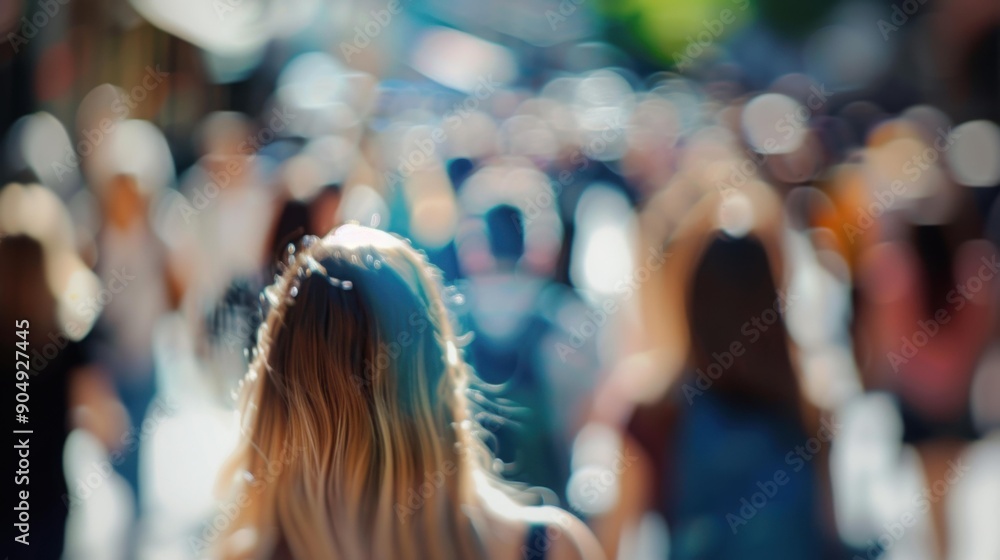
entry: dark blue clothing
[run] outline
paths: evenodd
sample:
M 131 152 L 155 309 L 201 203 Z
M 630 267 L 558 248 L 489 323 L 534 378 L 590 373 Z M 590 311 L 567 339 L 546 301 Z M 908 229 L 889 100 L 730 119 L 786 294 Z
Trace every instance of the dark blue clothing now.
M 526 560 L 543 560 L 547 557 L 547 553 L 552 544 L 547 533 L 547 526 L 539 524 L 534 524 L 529 527 L 521 557 Z
M 707 390 L 690 404 L 680 400 L 670 414 L 646 414 L 645 425 L 634 434 L 647 450 L 661 475 L 658 485 L 658 506 L 671 528 L 671 560 L 796 559 L 821 558 L 824 548 L 818 512 L 817 469 L 819 458 L 804 449 L 809 439 L 794 417 L 764 405 L 744 403 Z M 666 441 L 648 444 L 657 434 Z M 805 455 L 796 454 L 800 448 Z
M 671 558 L 804 559 L 818 557 L 822 547 L 817 517 L 815 457 L 805 451 L 808 461 L 794 450 L 805 445 L 808 438 L 790 421 L 765 409 L 738 406 L 706 393 L 682 416 L 677 433 L 679 453 L 674 459 L 678 468 L 669 490 L 674 499 L 671 509 L 674 520 Z
M 492 340 L 478 332 L 467 349 L 467 355 L 479 378 L 487 384 L 500 387 L 491 396 L 491 401 L 476 417 L 492 437 L 488 442 L 496 457 L 509 466 L 504 476 L 509 480 L 552 490 L 562 500 L 568 478 L 568 451 L 558 437 L 551 404 L 552 394 L 540 363 L 539 347 L 550 327 L 544 319 L 536 316 L 530 318 L 513 339 L 501 342 Z M 471 330 L 476 331 L 475 321 L 470 321 Z

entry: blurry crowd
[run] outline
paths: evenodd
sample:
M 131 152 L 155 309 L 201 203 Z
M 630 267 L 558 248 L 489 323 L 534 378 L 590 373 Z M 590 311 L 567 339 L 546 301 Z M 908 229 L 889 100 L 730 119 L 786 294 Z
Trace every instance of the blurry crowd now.
M 12 322 L 27 318 L 31 325 L 31 422 L 40 442 L 33 450 L 33 522 L 42 558 L 210 558 L 212 540 L 230 518 L 213 493 L 216 473 L 236 439 L 233 396 L 260 324 L 262 294 L 301 239 L 353 222 L 399 234 L 425 253 L 452 287 L 452 311 L 478 379 L 474 399 L 499 474 L 523 486 L 536 503 L 563 506 L 590 525 L 609 558 L 815 558 L 1000 559 L 1000 205 L 1000 95 L 996 5 L 967 1 L 940 7 L 934 19 L 867 21 L 876 41 L 899 41 L 905 47 L 887 51 L 854 30 L 867 3 L 836 12 L 842 22 L 805 40 L 806 66 L 787 61 L 799 52 L 753 26 L 733 39 L 734 55 L 721 59 L 695 34 L 675 46 L 685 66 L 633 61 L 608 42 L 582 43 L 566 50 L 563 68 L 513 78 L 513 48 L 449 28 L 431 27 L 414 46 L 407 73 L 385 76 L 376 39 L 392 34 L 397 12 L 321 48 L 299 48 L 286 36 L 264 51 L 259 68 L 228 87 L 199 84 L 190 49 L 150 32 L 126 34 L 119 44 L 136 58 L 115 85 L 42 72 L 10 98 L 12 107 L 31 107 L 5 122 L 0 218 L 0 339 L 13 343 Z M 39 48 L 39 68 L 108 74 L 72 65 L 73 33 L 66 42 Z M 730 20 L 717 14 L 705 27 L 714 43 Z M 553 30 L 582 17 L 556 7 Z M 226 75 L 223 62 L 206 57 L 204 75 Z M 8 61 L 3 79 L 23 77 L 16 61 Z M 21 90 L 33 87 L 40 103 L 25 105 Z M 198 28 L 180 34 L 197 44 Z M 781 2 L 761 2 L 765 15 Z

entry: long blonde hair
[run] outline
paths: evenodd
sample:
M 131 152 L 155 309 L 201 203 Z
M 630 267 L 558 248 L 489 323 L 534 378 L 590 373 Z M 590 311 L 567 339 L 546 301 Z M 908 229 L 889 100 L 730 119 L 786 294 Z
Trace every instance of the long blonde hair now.
M 470 414 L 467 394 L 470 375 L 450 323 L 437 272 L 408 243 L 384 232 L 349 224 L 321 239 L 307 238 L 297 253 L 290 254 L 287 269 L 265 295 L 272 305 L 259 332 L 259 341 L 240 392 L 243 438 L 226 473 L 237 509 L 219 554 L 229 558 L 355 559 L 477 558 L 486 556 L 467 507 L 477 505 L 473 476 L 490 458 Z

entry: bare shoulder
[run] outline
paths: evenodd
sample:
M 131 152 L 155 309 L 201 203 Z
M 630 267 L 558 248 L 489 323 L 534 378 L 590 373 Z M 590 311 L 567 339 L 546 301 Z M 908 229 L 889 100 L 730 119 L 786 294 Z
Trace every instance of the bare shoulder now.
M 560 508 L 548 507 L 531 508 L 535 529 L 529 533 L 522 548 L 520 558 L 527 560 L 537 559 L 556 560 L 603 560 L 604 556 L 597 540 L 588 527 L 576 517 Z

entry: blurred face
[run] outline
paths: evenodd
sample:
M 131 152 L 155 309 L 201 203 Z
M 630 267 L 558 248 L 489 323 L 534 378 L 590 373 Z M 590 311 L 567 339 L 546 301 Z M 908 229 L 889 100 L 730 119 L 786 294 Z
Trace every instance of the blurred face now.
M 109 225 L 121 229 L 127 228 L 137 220 L 141 220 L 144 207 L 143 200 L 134 177 L 119 175 L 112 180 L 105 196 L 105 207 L 106 215 Z
M 247 184 L 252 166 L 252 158 L 247 155 L 236 153 L 214 153 L 205 156 L 201 161 L 202 164 L 216 183 L 222 188 L 222 193 L 239 191 Z
M 204 155 L 201 162 L 210 173 L 216 176 L 224 176 L 216 180 L 219 184 L 226 183 L 226 190 L 237 190 L 243 186 L 251 168 L 252 154 L 260 146 L 255 143 L 249 127 L 241 121 L 224 119 L 210 124 L 210 131 L 204 147 Z

